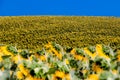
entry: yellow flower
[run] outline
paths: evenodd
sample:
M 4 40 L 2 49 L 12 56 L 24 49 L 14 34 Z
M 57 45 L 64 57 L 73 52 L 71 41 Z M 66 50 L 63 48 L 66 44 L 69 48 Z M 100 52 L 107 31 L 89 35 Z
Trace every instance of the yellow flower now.
M 57 52 L 49 41 L 47 45 L 44 46 L 49 50 L 47 51 L 54 54 L 52 55 L 56 55 L 59 59 L 62 59 L 62 53 L 61 55 L 58 51 Z
M 78 55 L 76 54 L 76 50 L 74 48 L 70 53 L 74 56 L 76 60 L 87 60 L 87 58 L 83 57 L 84 56 Z
M 92 65 L 92 70 L 96 72 L 97 73 L 101 73 L 103 70 L 100 68 L 101 67 L 95 64 Z
M 17 78 L 19 79 L 23 79 L 24 77 L 21 71 L 18 71 L 17 74 Z
M 23 51 L 19 49 L 20 50 L 16 50 L 19 52 Z
M 65 76 L 64 72 L 56 71 L 55 74 L 55 76 L 60 78 L 64 78 Z
M 57 56 L 61 61 L 62 58 L 62 54 L 60 53 L 58 53 Z
M 57 52 L 53 47 L 52 49 L 51 49 L 54 54 L 60 59 L 62 59 L 62 54 Z
M 90 52 L 87 48 L 84 48 L 85 53 L 91 57 L 92 59 L 93 60 L 94 60 L 97 54 L 95 53 Z
M 25 80 L 34 80 L 34 76 L 33 78 L 30 74 L 29 76 L 27 76 Z
M 68 59 L 65 59 L 65 63 L 68 64 L 69 64 L 69 63 Z
M 18 65 L 18 68 L 21 70 L 25 69 L 24 68 L 24 67 L 22 63 Z
M 43 55 L 44 56 L 40 56 L 40 59 L 43 61 L 47 60 L 45 59 L 47 58 Z
M 32 77 L 31 75 L 29 75 L 24 79 L 27 80 L 46 80 L 44 79 Z
M 97 74 L 93 74 L 89 75 L 89 76 L 87 80 L 99 80 L 99 78 Z
M 74 55 L 76 52 L 75 48 L 74 50 L 73 48 L 70 53 Z
M 82 70 L 82 73 L 85 74 L 89 71 L 87 70 Z
M 54 74 L 52 74 L 52 79 L 50 80 L 57 80 L 56 75 Z
M 1 63 L 3 59 L 2 58 L 0 54 L 0 61 Z
M 0 55 L 4 55 L 1 49 L 0 51 Z
M 113 75 L 114 74 L 118 74 L 118 71 L 116 70 L 112 70 Z
M 99 56 L 105 58 L 106 60 L 110 60 L 110 58 L 106 55 L 105 54 L 102 49 L 102 45 L 98 44 L 97 46 L 96 44 L 96 51 L 98 55 Z
M 31 55 L 29 58 L 30 62 L 31 61 L 33 60 L 33 56 L 35 55 Z
M 44 80 L 46 79 L 37 78 L 33 78 L 33 80 Z
M 19 64 L 18 67 L 22 73 L 26 76 L 29 74 L 29 70 L 25 68 L 24 68 L 23 64 Z
M 88 62 L 89 60 L 89 59 L 85 57 L 84 56 L 83 61 Z
M 12 57 L 12 60 L 16 63 L 18 63 L 19 59 L 17 54 L 16 56 Z
M 81 60 L 85 57 L 78 55 L 74 55 L 75 59 L 80 60 Z
M 39 55 L 36 53 L 34 54 L 36 58 L 39 58 Z
M 120 55 L 117 56 L 118 61 L 120 61 Z
M 120 61 L 120 50 L 118 50 L 117 53 L 117 61 Z
M 2 67 L 1 70 L 4 71 L 4 67 Z
M 2 46 L 1 49 L 4 55 L 9 55 L 13 56 L 13 53 L 12 53 L 8 51 L 7 50 L 7 46 Z
M 41 56 L 37 54 L 35 54 L 35 57 L 43 61 L 47 60 L 45 59 L 47 58 L 43 55 Z M 31 61 L 32 60 L 32 56 L 30 56 Z
M 50 80 L 59 80 L 56 78 L 60 78 L 63 79 L 64 78 L 66 80 L 72 80 L 70 78 L 70 74 L 66 74 L 62 72 L 58 71 L 56 71 L 55 74 L 52 75 L 52 79 Z
M 71 80 L 70 75 L 71 74 L 66 74 L 65 77 L 66 79 L 64 80 Z
M 47 45 L 45 45 L 45 48 L 50 49 L 48 48 L 52 48 L 52 46 L 50 42 L 49 41 Z
M 12 75 L 13 71 L 10 71 L 10 75 Z
M 26 76 L 29 74 L 29 70 L 27 69 L 25 69 L 21 72 Z

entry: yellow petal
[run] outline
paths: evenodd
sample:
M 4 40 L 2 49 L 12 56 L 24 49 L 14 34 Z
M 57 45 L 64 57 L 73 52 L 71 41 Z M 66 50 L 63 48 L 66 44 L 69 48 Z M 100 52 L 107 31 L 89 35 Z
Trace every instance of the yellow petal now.
M 23 79 L 24 77 L 21 71 L 18 71 L 17 74 L 17 78 L 19 79 Z
M 69 63 L 68 59 L 65 59 L 65 63 L 68 64 L 69 64 Z
M 110 58 L 106 55 L 105 54 L 102 49 L 102 45 L 98 44 L 97 46 L 96 44 L 96 51 L 98 55 L 99 56 L 105 58 L 106 60 L 110 60 Z
M 89 76 L 87 80 L 99 80 L 99 78 L 97 74 L 93 74 L 89 75 Z
M 85 53 L 91 57 L 93 61 L 97 55 L 95 52 L 94 54 L 91 52 L 86 48 L 84 48 Z
M 64 78 L 65 76 L 65 74 L 63 72 L 57 71 L 56 70 L 55 74 L 57 77 Z

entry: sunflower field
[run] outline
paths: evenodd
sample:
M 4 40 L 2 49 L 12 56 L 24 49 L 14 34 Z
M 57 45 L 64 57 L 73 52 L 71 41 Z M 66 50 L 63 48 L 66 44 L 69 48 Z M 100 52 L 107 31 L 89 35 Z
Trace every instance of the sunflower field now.
M 33 50 L 43 48 L 41 47 L 48 43 L 46 42 L 55 42 L 63 46 L 78 47 L 83 47 L 91 45 L 102 44 L 108 45 L 113 48 L 120 47 L 120 18 L 118 17 L 104 17 L 86 16 L 16 16 L 3 16 L 5 17 L 0 17 L 0 43 L 7 44 L 7 45 L 11 44 L 16 46 L 21 49 L 33 49 Z
M 120 80 L 120 49 L 116 49 L 114 50 L 110 47 L 102 44 L 98 44 L 94 46 L 90 46 L 81 48 L 74 48 L 68 47 L 64 48 L 58 44 L 57 44 L 54 42 L 49 42 L 48 44 L 44 45 L 44 46 L 41 50 L 33 51 L 25 49 L 16 49 L 18 48 L 11 46 L 13 45 L 0 45 L 0 80 Z

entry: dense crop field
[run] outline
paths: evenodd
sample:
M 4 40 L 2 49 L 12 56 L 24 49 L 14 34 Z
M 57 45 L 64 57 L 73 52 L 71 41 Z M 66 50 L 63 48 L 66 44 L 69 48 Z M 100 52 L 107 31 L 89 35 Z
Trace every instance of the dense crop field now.
M 0 17 L 0 43 L 3 44 L 14 44 L 12 45 L 19 47 L 17 48 L 31 49 L 35 49 L 42 48 L 42 46 L 48 42 L 54 41 L 57 43 L 58 43 L 63 46 L 78 47 L 82 47 L 90 45 L 94 45 L 98 43 L 112 46 L 113 47 L 119 47 L 120 45 L 120 18 L 112 17 L 88 17 L 82 16 L 84 17 L 79 17 L 65 16 L 67 17 L 61 16 L 56 17 L 54 16 L 26 16 L 28 17 L 23 16 L 21 17 Z
M 54 43 L 48 43 L 43 49 L 36 51 L 31 51 L 26 49 L 22 50 L 18 49 L 17 48 L 10 45 L 1 45 L 0 48 L 0 80 L 120 80 L 120 49 L 114 50 L 108 46 L 100 44 L 98 44 L 94 46 L 85 47 L 81 48 L 69 48 L 63 49 L 63 47 L 58 44 Z

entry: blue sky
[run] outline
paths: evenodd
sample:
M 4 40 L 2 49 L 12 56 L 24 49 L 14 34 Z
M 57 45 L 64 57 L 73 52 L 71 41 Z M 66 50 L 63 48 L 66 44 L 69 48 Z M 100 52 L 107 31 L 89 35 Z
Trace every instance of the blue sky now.
M 120 16 L 120 0 L 0 0 L 0 16 L 14 16 L 31 15 L 69 15 L 86 16 Z

